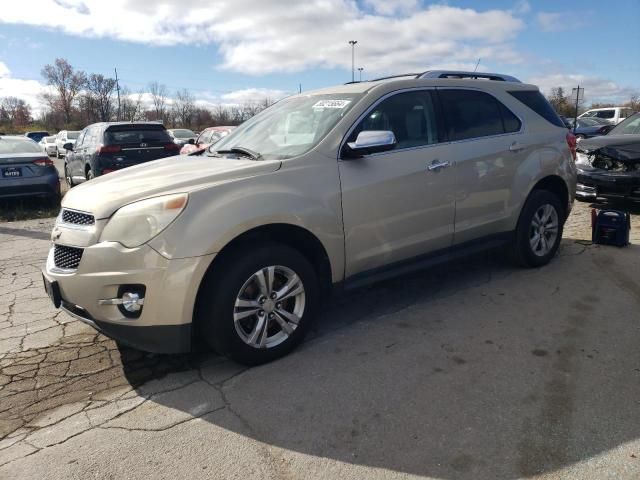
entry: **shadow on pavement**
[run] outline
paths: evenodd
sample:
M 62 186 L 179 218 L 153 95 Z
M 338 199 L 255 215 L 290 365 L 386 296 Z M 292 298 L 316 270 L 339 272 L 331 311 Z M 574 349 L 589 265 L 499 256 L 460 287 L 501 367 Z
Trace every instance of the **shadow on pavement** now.
M 638 286 L 639 246 L 622 249 L 586 245 L 565 239 L 559 258 L 543 269 L 517 270 L 492 253 L 362 289 L 333 300 L 321 315 L 316 330 L 299 350 L 277 362 L 223 376 L 229 363 L 211 363 L 212 355 L 188 355 L 162 371 L 196 370 L 204 380 L 220 373 L 220 380 L 210 380 L 224 397 L 226 414 L 217 412 L 201 417 L 215 425 L 276 447 L 343 462 L 447 479 L 512 478 L 552 471 L 608 451 L 640 436 L 640 366 L 638 316 L 640 293 Z M 148 377 L 135 354 L 124 352 L 122 360 L 126 379 L 135 384 Z M 154 398 L 160 404 L 191 413 L 200 400 L 171 396 Z M 160 357 L 171 364 L 177 357 Z

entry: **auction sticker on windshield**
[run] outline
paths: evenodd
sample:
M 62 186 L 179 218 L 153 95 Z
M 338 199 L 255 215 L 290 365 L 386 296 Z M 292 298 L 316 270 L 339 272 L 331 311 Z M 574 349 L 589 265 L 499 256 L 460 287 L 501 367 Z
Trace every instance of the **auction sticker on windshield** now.
M 312 107 L 313 109 L 320 108 L 326 108 L 341 109 L 346 107 L 352 100 L 343 100 L 337 99 L 335 100 L 321 100 L 315 103 Z

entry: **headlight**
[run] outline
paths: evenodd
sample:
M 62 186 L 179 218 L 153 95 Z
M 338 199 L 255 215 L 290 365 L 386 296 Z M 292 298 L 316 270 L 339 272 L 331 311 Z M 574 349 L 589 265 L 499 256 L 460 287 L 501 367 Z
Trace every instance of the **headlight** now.
M 108 222 L 102 233 L 100 241 L 116 241 L 130 248 L 142 245 L 163 231 L 184 209 L 187 204 L 188 194 L 183 193 L 150 198 L 129 204 L 117 210 Z
M 576 164 L 590 165 L 589 156 L 585 153 L 578 151 L 576 154 Z

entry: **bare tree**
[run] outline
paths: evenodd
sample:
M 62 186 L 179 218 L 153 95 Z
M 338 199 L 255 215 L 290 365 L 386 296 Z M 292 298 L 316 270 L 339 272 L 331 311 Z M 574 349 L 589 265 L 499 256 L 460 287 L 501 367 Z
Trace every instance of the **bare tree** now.
M 63 114 L 65 123 L 70 123 L 72 119 L 72 113 L 75 99 L 87 82 L 86 74 L 82 71 L 76 71 L 69 63 L 66 59 L 58 58 L 51 64 L 45 65 L 41 72 L 48 85 L 53 86 L 56 92 L 55 101 L 56 106 L 59 107 Z
M 167 100 L 168 92 L 166 86 L 155 81 L 149 84 L 149 93 L 150 93 L 153 105 L 153 110 L 154 116 L 153 120 L 166 121 Z
M 183 89 L 176 92 L 173 104 L 173 111 L 175 116 L 175 120 L 179 123 L 180 126 L 187 127 L 191 126 L 192 117 L 195 109 L 195 99 L 187 89 Z
M 9 123 L 16 127 L 23 127 L 29 124 L 32 120 L 32 116 L 30 107 L 24 100 L 11 96 L 2 99 L 0 102 L 0 121 Z
M 113 93 L 116 86 L 115 79 L 106 77 L 101 74 L 91 74 L 88 78 L 86 88 L 87 107 L 91 109 L 94 117 L 98 120 L 105 122 L 110 120 L 113 112 Z
M 128 88 L 124 86 L 121 90 L 121 116 L 123 120 L 130 121 L 139 120 L 142 116 L 141 106 L 142 102 L 143 92 L 140 90 L 135 98 Z

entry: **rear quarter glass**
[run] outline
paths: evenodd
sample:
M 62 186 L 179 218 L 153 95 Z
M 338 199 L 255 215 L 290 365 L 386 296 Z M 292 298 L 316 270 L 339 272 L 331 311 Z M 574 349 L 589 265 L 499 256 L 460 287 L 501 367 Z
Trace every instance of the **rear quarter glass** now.
M 508 93 L 553 125 L 564 128 L 565 126 L 561 119 L 543 95 L 537 90 L 517 90 L 515 91 L 508 91 Z

